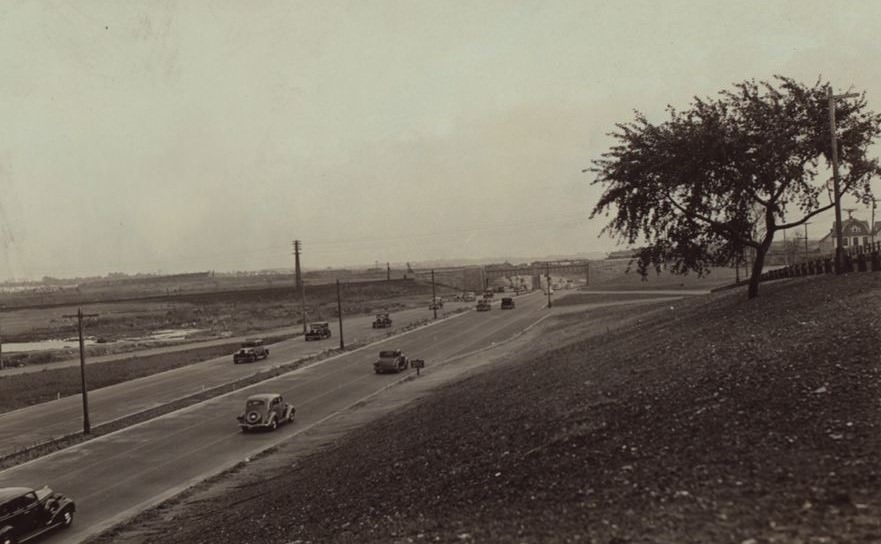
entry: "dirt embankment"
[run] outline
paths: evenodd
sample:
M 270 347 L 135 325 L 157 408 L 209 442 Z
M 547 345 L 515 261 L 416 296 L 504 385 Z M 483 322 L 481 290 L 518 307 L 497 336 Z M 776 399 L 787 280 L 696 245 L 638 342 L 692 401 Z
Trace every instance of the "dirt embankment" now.
M 761 298 L 748 302 L 740 291 L 680 301 L 637 322 L 585 340 L 576 331 L 598 329 L 588 313 L 581 322 L 569 316 L 554 323 L 567 345 L 553 349 L 535 346 L 516 361 L 444 389 L 402 412 L 347 434 L 336 446 L 208 502 L 198 514 L 174 520 L 146 542 L 208 543 L 213 542 L 289 543 L 324 542 L 734 542 L 879 542 L 881 533 L 881 274 L 810 278 L 763 285 Z

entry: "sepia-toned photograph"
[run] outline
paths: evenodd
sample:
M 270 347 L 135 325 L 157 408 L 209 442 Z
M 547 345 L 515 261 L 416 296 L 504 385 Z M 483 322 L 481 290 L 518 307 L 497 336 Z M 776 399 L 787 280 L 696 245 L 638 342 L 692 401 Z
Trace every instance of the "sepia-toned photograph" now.
M 264 0 L 3 0 L 0 11 L 0 544 L 563 544 L 881 544 L 881 3 L 870 0 Z

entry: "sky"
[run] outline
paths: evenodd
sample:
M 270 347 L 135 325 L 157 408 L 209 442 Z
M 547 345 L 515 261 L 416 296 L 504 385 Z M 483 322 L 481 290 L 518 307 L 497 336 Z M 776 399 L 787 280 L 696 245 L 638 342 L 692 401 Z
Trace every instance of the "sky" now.
M 583 170 L 609 148 L 614 124 L 631 120 L 635 109 L 660 123 L 666 104 L 685 108 L 695 96 L 711 96 L 739 81 L 786 75 L 810 84 L 820 76 L 841 90 L 866 91 L 870 109 L 881 110 L 881 1 L 589 1 L 436 0 L 271 1 L 7 1 L 0 9 L 0 280 L 148 272 L 224 271 L 292 267 L 291 240 L 301 239 L 306 268 L 443 259 L 559 255 L 620 249 L 616 241 L 600 233 L 607 219 L 588 217 L 602 191 Z M 831 211 L 808 226 L 811 239 L 831 228 Z M 860 207 L 854 215 L 868 219 L 868 211 Z

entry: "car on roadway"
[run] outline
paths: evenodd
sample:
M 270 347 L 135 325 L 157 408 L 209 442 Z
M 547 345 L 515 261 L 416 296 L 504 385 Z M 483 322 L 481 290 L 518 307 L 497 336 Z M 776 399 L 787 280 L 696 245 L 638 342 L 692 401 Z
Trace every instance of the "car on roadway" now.
M 478 311 L 490 311 L 491 309 L 491 304 L 489 300 L 487 299 L 483 299 L 478 302 L 476 309 Z
M 267 358 L 269 354 L 269 349 L 265 347 L 264 343 L 262 339 L 246 339 L 240 346 L 239 350 L 233 354 L 233 360 L 234 364 L 245 362 L 254 362 L 258 360 Z
M 74 501 L 59 493 L 55 493 L 48 487 L 37 489 L 23 487 L 0 488 L 0 544 L 22 544 L 57 528 L 67 528 L 72 524 L 76 507 Z
M 305 335 L 305 341 L 317 341 L 332 337 L 332 333 L 328 322 L 314 322 L 309 325 L 309 329 Z
M 392 350 L 380 350 L 378 358 L 373 364 L 375 372 L 378 374 L 389 372 L 400 372 L 409 368 L 409 360 L 400 349 Z
M 495 294 L 493 290 L 491 289 L 486 289 L 483 294 L 483 298 L 486 299 L 493 299 Z
M 262 393 L 250 396 L 246 401 L 243 413 L 237 417 L 242 432 L 260 429 L 269 430 L 275 430 L 280 424 L 293 422 L 296 408 L 286 402 L 280 394 L 274 393 Z
M 513 298 L 509 297 L 503 297 L 501 303 L 501 309 L 505 310 L 506 309 L 514 309 L 515 307 L 515 303 Z
M 469 292 L 465 292 L 462 296 L 462 301 L 465 302 L 472 302 L 476 301 L 476 296 L 474 292 L 468 291 Z
M 440 297 L 436 297 L 436 298 L 430 301 L 429 300 L 429 305 L 428 309 L 431 310 L 438 310 L 443 308 L 444 304 L 444 300 Z
M 387 328 L 392 326 L 392 321 L 388 313 L 381 313 L 376 315 L 374 322 L 372 324 L 373 329 L 381 328 Z

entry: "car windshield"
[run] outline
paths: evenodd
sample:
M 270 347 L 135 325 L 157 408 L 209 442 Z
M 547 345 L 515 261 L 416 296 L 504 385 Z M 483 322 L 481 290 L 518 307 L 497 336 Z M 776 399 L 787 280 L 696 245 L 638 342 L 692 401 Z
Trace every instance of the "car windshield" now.
M 380 358 L 389 358 L 398 356 L 396 351 L 382 351 L 378 354 Z
M 261 344 L 261 342 L 255 341 L 247 341 L 242 343 L 242 347 L 255 347 Z
M 259 408 L 263 406 L 265 402 L 261 399 L 249 399 L 246 404 L 247 408 Z

